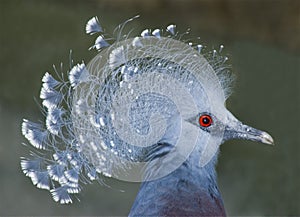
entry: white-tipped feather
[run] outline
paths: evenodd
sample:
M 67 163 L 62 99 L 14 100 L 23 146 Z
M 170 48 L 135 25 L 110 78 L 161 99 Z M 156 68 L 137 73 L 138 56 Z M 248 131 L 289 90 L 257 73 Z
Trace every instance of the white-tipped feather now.
M 63 120 L 62 115 L 66 112 L 62 109 L 57 107 L 50 107 L 48 110 L 47 116 L 46 119 L 46 126 L 48 131 L 54 135 L 58 135 L 61 131 L 61 129 L 65 124 Z
M 66 181 L 66 178 L 64 176 L 64 172 L 66 169 L 64 165 L 58 164 L 54 164 L 56 165 L 49 165 L 47 166 L 47 170 L 51 179 L 55 181 L 62 182 Z
M 47 129 L 50 133 L 54 135 L 58 135 L 61 131 L 61 125 L 59 123 L 55 123 L 50 119 L 47 117 L 46 121 L 46 125 Z
M 144 38 L 151 36 L 151 31 L 148 29 L 146 29 L 141 32 L 141 36 Z
M 109 64 L 112 70 L 116 67 L 125 62 L 126 60 L 126 58 L 124 52 L 124 48 L 125 47 L 121 46 L 119 47 L 118 47 L 111 52 L 109 56 Z
M 152 33 L 152 35 L 156 37 L 157 38 L 161 38 L 161 30 L 159 29 L 155 29 Z
M 62 117 L 65 113 L 66 111 L 62 108 L 55 107 L 48 109 L 47 118 L 49 118 L 53 123 L 57 123 L 62 122 L 63 117 Z
M 166 27 L 168 28 L 166 28 L 168 32 L 169 32 L 173 35 L 177 34 L 176 33 L 176 25 L 172 24 L 168 26 Z
M 93 17 L 87 22 L 85 30 L 86 30 L 86 33 L 92 35 L 96 33 L 103 32 L 102 28 L 100 24 L 97 16 Z
M 41 159 L 29 160 L 28 160 L 24 158 L 22 158 L 21 163 L 21 168 L 24 174 L 29 177 L 32 177 L 34 172 L 36 171 L 40 171 L 41 167 Z
M 42 79 L 43 85 L 43 87 L 44 85 L 46 89 L 53 89 L 62 83 L 53 78 L 52 74 L 51 76 L 48 72 L 46 72 Z
M 50 190 L 50 181 L 49 176 L 47 171 L 35 171 L 37 172 L 33 172 L 30 177 L 31 177 L 32 183 L 38 187 L 38 188 L 43 189 Z
M 98 36 L 95 41 L 95 44 L 91 47 L 88 49 L 95 49 L 99 51 L 104 48 L 110 46 L 110 44 L 105 40 L 103 36 Z
M 200 54 L 203 48 L 203 45 L 197 45 L 197 49 Z
M 72 200 L 68 192 L 68 188 L 70 187 L 66 186 L 63 186 L 61 187 L 55 188 L 50 190 L 51 193 L 54 200 L 54 201 L 58 202 L 62 204 L 67 204 L 72 203 Z
M 82 82 L 83 82 L 87 81 L 88 75 L 89 74 L 84 63 L 83 63 L 75 65 L 70 71 L 69 74 L 69 80 L 71 84 L 72 87 L 75 87 Z
M 132 42 L 132 45 L 135 47 L 143 47 L 143 45 L 139 37 L 135 37 Z
M 67 179 L 71 181 L 71 182 L 78 183 L 79 179 L 79 171 L 77 169 L 73 168 L 73 169 L 68 170 L 64 172 L 64 174 L 67 178 Z
M 49 108 L 59 106 L 60 102 L 61 104 L 62 98 L 63 98 L 61 93 L 53 89 L 48 88 L 48 87 L 43 85 L 41 89 L 40 96 L 40 97 L 43 101 L 42 104 L 47 108 Z
M 46 149 L 47 145 L 48 133 L 47 131 L 43 129 L 41 125 L 24 119 L 22 125 L 22 133 L 32 146 L 38 149 Z

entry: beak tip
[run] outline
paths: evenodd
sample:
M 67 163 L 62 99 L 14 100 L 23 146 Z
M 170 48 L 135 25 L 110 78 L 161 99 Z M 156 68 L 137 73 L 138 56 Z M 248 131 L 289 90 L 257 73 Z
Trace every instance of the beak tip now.
M 272 137 L 268 133 L 264 132 L 263 132 L 261 136 L 262 142 L 266 144 L 273 145 L 274 145 L 274 141 Z

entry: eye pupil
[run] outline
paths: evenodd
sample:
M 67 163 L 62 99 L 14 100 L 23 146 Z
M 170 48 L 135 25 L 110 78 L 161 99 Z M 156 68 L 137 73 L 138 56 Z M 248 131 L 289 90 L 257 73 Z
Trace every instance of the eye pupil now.
M 210 115 L 201 115 L 199 119 L 199 124 L 203 127 L 209 127 L 212 123 L 212 119 Z
M 203 118 L 203 123 L 206 124 L 210 123 L 209 122 L 209 119 L 206 117 Z

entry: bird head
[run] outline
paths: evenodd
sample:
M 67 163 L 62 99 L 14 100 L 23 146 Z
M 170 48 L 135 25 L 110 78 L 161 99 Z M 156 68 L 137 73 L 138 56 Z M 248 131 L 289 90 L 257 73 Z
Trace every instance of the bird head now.
M 202 111 L 194 117 L 186 121 L 192 124 L 196 127 L 200 128 L 200 133 L 205 137 L 211 138 L 214 141 L 219 141 L 217 147 L 227 141 L 232 139 L 236 139 L 249 140 L 271 145 L 275 144 L 274 143 L 273 138 L 266 132 L 257 129 L 244 124 L 240 121 L 228 110 L 224 106 L 223 111 L 221 119 L 216 115 L 214 113 Z M 214 143 L 212 142 L 211 146 L 201 147 L 201 152 L 203 156 L 207 156 L 208 160 L 212 157 L 216 150 L 212 150 L 212 154 L 208 157 L 210 150 Z M 200 160 L 200 164 L 204 166 L 208 161 L 202 157 Z M 203 145 L 203 143 L 200 144 Z

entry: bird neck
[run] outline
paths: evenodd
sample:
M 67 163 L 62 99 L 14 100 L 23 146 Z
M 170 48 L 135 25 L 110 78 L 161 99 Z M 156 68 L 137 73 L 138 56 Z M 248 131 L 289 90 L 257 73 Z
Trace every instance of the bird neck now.
M 199 167 L 199 153 L 194 151 L 184 163 L 177 169 L 165 177 L 151 181 L 143 182 L 129 216 L 144 216 L 142 215 L 168 216 L 225 216 L 225 211 L 220 193 L 217 186 L 215 167 L 216 159 L 218 154 L 204 167 Z

